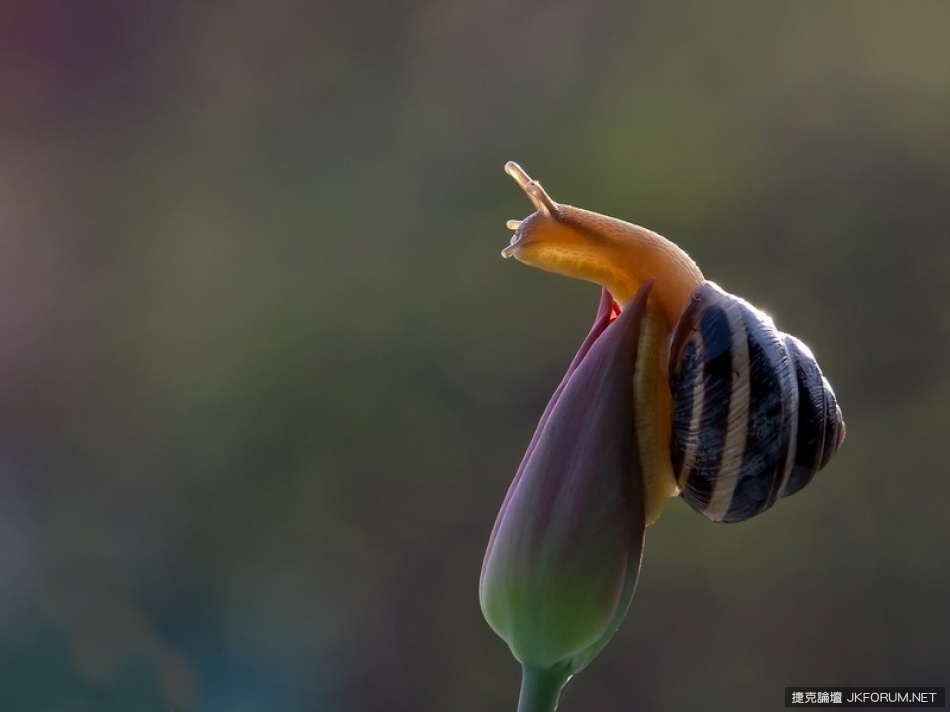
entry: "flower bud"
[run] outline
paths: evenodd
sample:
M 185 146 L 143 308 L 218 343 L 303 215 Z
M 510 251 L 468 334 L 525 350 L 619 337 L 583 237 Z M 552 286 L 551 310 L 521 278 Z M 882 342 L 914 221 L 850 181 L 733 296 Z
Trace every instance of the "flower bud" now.
M 629 605 L 639 570 L 645 525 L 643 484 L 635 418 L 634 374 L 646 302 L 652 283 L 648 281 L 616 319 L 617 306 L 605 289 L 595 323 L 548 405 L 507 494 L 494 527 L 483 564 L 479 591 L 482 611 L 490 626 L 505 640 L 525 670 L 557 671 L 565 679 L 585 667 L 614 634 Z

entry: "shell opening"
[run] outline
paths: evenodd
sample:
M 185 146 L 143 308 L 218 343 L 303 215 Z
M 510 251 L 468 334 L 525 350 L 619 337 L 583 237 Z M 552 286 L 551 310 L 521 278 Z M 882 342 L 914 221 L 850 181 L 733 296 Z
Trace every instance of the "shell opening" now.
M 550 217 L 554 218 L 558 210 L 558 204 L 548 195 L 539 182 L 533 180 L 516 162 L 510 161 L 505 164 L 505 172 L 515 180 L 532 202 L 538 211 Z

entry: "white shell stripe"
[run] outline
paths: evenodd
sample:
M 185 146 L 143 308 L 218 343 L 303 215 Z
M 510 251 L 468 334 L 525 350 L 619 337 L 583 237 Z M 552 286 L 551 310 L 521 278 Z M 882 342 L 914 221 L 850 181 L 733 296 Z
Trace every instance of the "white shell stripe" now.
M 721 521 L 729 513 L 738 480 L 738 474 L 746 444 L 747 435 L 750 391 L 749 382 L 749 359 L 748 338 L 742 313 L 737 303 L 724 301 L 720 306 L 726 314 L 731 334 L 733 376 L 731 385 L 730 404 L 727 430 L 720 470 L 709 504 L 704 511 L 707 517 L 714 521 Z

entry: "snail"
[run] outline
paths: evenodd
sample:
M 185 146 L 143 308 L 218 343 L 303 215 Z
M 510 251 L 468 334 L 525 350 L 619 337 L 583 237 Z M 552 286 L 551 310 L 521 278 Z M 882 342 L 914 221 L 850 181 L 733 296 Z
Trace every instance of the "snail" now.
M 634 376 L 638 412 L 651 414 L 637 419 L 637 436 L 643 468 L 647 524 L 655 521 L 666 498 L 677 495 L 714 522 L 740 522 L 768 510 L 779 499 L 800 491 L 839 449 L 847 432 L 834 392 L 807 346 L 796 338 L 778 330 L 768 315 L 707 279 L 687 253 L 666 238 L 641 226 L 557 202 L 515 162 L 504 166 L 537 209 L 527 219 L 507 222 L 515 233 L 501 255 L 549 271 L 602 284 L 622 309 L 646 281 L 655 279 L 646 310 L 645 325 Z

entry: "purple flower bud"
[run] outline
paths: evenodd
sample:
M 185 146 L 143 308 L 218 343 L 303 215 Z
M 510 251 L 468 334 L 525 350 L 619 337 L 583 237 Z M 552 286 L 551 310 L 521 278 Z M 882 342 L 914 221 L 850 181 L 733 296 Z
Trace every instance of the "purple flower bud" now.
M 525 670 L 557 672 L 564 680 L 587 665 L 614 634 L 628 608 L 639 571 L 645 526 L 643 486 L 635 423 L 634 373 L 646 302 L 653 281 L 646 284 L 617 318 L 613 298 L 604 290 L 595 323 L 548 405 L 502 505 L 491 536 L 482 569 L 479 592 L 482 611 L 490 626 L 505 640 Z

